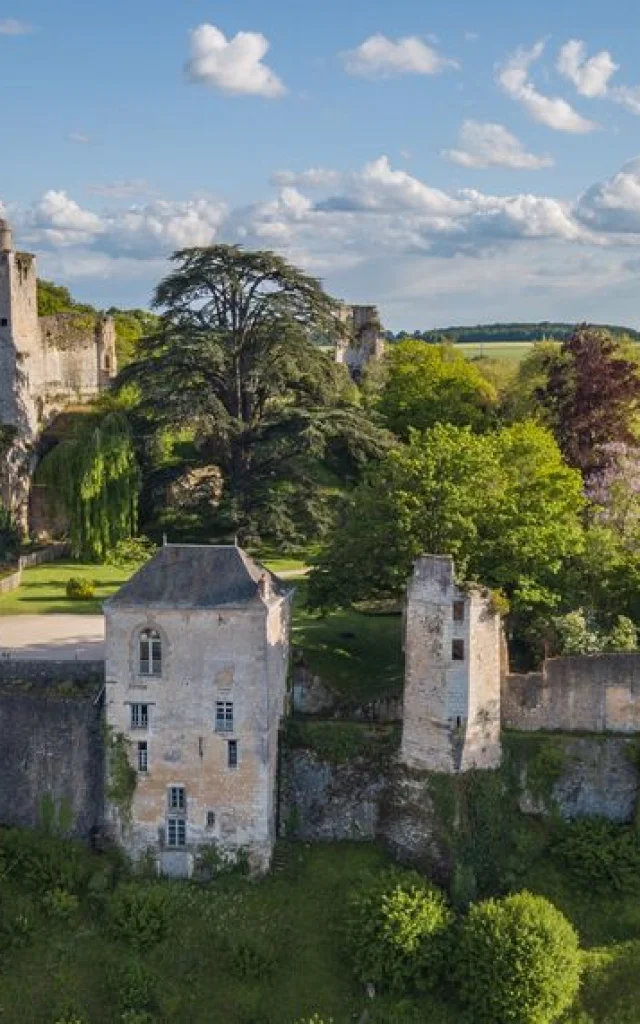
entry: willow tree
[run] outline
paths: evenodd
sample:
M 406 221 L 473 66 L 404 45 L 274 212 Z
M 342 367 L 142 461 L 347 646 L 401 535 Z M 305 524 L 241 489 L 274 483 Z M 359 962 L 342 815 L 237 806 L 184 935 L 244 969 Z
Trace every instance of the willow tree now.
M 340 464 L 341 474 L 357 473 L 360 460 L 379 453 L 384 445 L 383 435 L 359 408 L 354 388 L 343 371 L 312 339 L 319 336 L 330 341 L 344 332 L 339 304 L 322 289 L 321 283 L 270 251 L 245 251 L 240 246 L 218 245 L 179 251 L 172 257 L 177 267 L 157 288 L 154 305 L 162 314 L 158 330 L 138 343 L 136 360 L 121 373 L 121 384 L 135 383 L 141 396 L 136 412 L 142 419 L 140 435 L 188 428 L 194 437 L 198 460 L 219 467 L 225 483 L 222 502 L 228 527 L 242 536 L 256 527 L 249 521 L 279 495 L 285 501 L 298 501 L 301 490 L 312 491 L 315 468 L 325 459 Z M 294 489 L 281 488 L 283 481 Z
M 46 487 L 53 505 L 62 509 L 68 518 L 70 540 L 73 556 L 91 561 L 102 561 L 119 541 L 130 537 L 136 530 L 139 475 L 129 423 L 124 412 L 117 409 L 102 413 L 91 413 L 69 438 L 62 441 L 43 459 L 36 474 L 36 482 Z

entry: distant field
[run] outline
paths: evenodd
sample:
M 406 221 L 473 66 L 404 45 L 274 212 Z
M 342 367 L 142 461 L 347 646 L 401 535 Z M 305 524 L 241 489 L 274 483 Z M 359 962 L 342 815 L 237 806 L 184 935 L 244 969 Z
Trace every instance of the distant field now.
M 465 342 L 456 344 L 455 348 L 460 350 L 470 359 L 480 356 L 497 359 L 501 358 L 506 360 L 519 362 L 525 357 L 535 342 L 507 342 Z

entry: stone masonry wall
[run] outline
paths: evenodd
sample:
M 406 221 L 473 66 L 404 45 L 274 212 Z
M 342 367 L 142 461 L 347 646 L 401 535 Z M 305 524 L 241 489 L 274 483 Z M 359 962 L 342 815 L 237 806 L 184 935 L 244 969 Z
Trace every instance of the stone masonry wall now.
M 635 733 L 640 731 L 640 652 L 628 652 L 565 657 L 547 660 L 541 672 L 524 675 L 508 675 L 504 680 L 502 690 L 502 723 L 505 728 L 527 731 L 538 731 Z
M 102 828 L 104 775 L 101 694 L 103 683 L 103 663 L 79 663 L 13 662 L 3 660 L 0 667 L 0 823 L 34 828 L 42 824 L 45 805 L 49 803 L 74 836 L 86 839 Z

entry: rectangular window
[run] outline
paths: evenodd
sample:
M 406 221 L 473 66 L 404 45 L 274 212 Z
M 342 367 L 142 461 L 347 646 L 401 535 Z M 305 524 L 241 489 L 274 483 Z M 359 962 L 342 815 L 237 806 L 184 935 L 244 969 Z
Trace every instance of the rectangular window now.
M 212 811 L 207 811 L 206 820 L 206 827 L 209 829 L 215 827 L 215 813 Z
M 216 701 L 216 717 L 215 728 L 216 732 L 226 733 L 233 732 L 234 726 L 233 703 L 224 701 Z
M 238 765 L 238 744 L 236 740 L 228 740 L 228 768 L 236 768 Z
M 131 704 L 131 729 L 147 729 L 149 720 L 147 704 Z
M 137 753 L 138 771 L 144 773 L 148 772 L 148 745 L 146 741 L 142 741 L 137 743 Z
M 168 790 L 168 805 L 170 810 L 175 811 L 185 811 L 186 807 L 186 792 L 184 787 L 180 786 L 171 786 Z
M 452 639 L 452 660 L 457 661 L 464 661 L 465 656 L 464 651 L 464 640 L 460 639 Z
M 0 321 L 0 327 L 7 327 L 8 325 L 8 319 L 6 318 L 1 318 Z
M 184 847 L 186 844 L 186 820 L 183 818 L 170 817 L 167 823 L 167 843 L 169 847 Z
M 461 600 L 453 601 L 453 620 L 457 622 L 463 622 L 465 617 L 465 602 Z

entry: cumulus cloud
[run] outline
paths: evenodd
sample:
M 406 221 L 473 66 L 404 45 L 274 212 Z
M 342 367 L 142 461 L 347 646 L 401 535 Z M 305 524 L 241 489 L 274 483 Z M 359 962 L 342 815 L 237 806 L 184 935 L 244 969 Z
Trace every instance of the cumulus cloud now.
M 510 168 L 535 170 L 552 166 L 554 162 L 550 156 L 540 156 L 527 152 L 520 140 L 500 124 L 467 120 L 463 124 L 460 130 L 457 148 L 446 150 L 441 154 L 451 161 L 465 167 L 482 168 L 497 166 Z
M 417 36 L 412 36 L 393 40 L 379 33 L 368 38 L 356 48 L 342 55 L 345 69 L 349 75 L 369 77 L 383 77 L 409 73 L 425 75 L 435 75 L 449 68 L 458 66 L 455 61 L 442 57 L 435 49 Z
M 640 85 L 635 86 L 622 86 L 614 88 L 610 92 L 611 98 L 630 112 L 636 115 L 640 115 Z
M 15 36 L 29 34 L 34 31 L 33 26 L 25 21 L 13 18 L 9 18 L 0 20 L 0 35 Z
M 607 92 L 609 80 L 619 68 L 607 50 L 603 50 L 587 59 L 587 49 L 584 42 L 577 40 L 569 40 L 561 49 L 558 57 L 557 66 L 559 72 L 566 78 L 574 84 L 579 94 L 591 98 L 604 96 Z
M 521 48 L 511 55 L 498 73 L 498 82 L 505 93 L 524 107 L 533 119 L 555 130 L 573 133 L 586 133 L 595 129 L 598 124 L 583 117 L 566 101 L 559 97 L 549 97 L 539 92 L 529 78 L 530 66 L 540 58 L 544 50 L 544 41 L 539 41 L 529 50 Z
M 102 219 L 95 213 L 81 208 L 77 202 L 69 197 L 65 191 L 49 190 L 33 205 L 26 218 L 26 225 L 36 238 L 57 246 L 67 246 L 83 244 L 102 233 L 104 227 Z
M 324 168 L 310 168 L 300 172 L 295 172 L 288 170 L 282 170 L 274 172 L 271 177 L 271 183 L 277 186 L 291 186 L 301 188 L 320 189 L 337 185 L 341 179 L 341 174 L 335 170 Z
M 595 231 L 626 235 L 633 234 L 640 234 L 640 156 L 625 164 L 619 172 L 607 180 L 595 184 L 583 193 L 576 204 L 575 213 L 579 220 Z
M 232 39 L 228 39 L 221 30 L 212 24 L 204 23 L 191 32 L 191 55 L 185 66 L 185 71 L 189 80 L 198 84 L 203 84 L 233 94 L 258 95 L 269 98 L 276 98 L 285 94 L 286 89 L 280 78 L 262 61 L 269 49 L 270 43 L 262 34 L 255 32 L 238 32 Z

